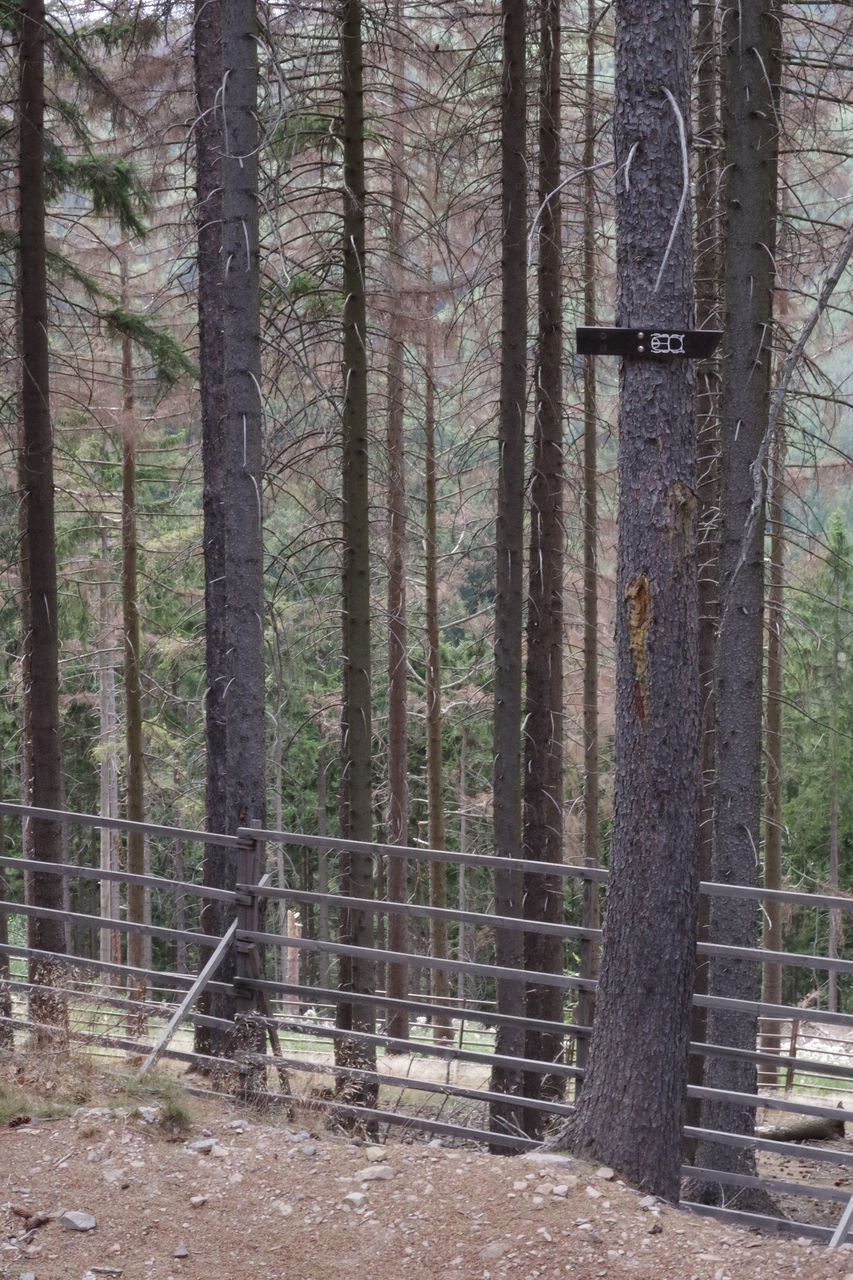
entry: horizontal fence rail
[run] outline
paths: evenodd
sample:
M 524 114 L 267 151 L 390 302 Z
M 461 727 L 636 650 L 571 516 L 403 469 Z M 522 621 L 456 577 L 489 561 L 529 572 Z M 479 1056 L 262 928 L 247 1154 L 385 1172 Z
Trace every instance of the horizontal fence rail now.
M 158 944 L 157 962 L 134 966 L 92 955 L 42 951 L 16 938 L 0 944 L 0 987 L 12 1000 L 11 1014 L 0 1017 L 19 1037 L 41 1028 L 26 1003 L 51 990 L 69 1001 L 69 1038 L 89 1051 L 132 1060 L 142 1074 L 161 1057 L 210 1072 L 261 1073 L 261 1094 L 284 1105 L 302 1105 L 327 1115 L 331 1122 L 386 1125 L 519 1150 L 537 1145 L 523 1133 L 490 1131 L 489 1105 L 520 1102 L 490 1085 L 494 1065 L 564 1082 L 565 1096 L 526 1099 L 524 1106 L 557 1122 L 572 1113 L 572 1089 L 585 1073 L 574 1052 L 592 1033 L 580 1018 L 579 993 L 595 993 L 597 982 L 579 971 L 580 943 L 600 946 L 603 930 L 569 920 L 555 923 L 494 914 L 492 875 L 514 870 L 607 888 L 607 869 L 412 846 L 402 847 L 246 826 L 230 836 L 161 824 L 137 823 L 3 802 L 0 815 L 73 827 L 141 833 L 154 841 L 234 849 L 243 871 L 232 888 L 93 866 L 0 856 L 0 871 L 57 876 L 68 882 L 138 885 L 163 904 L 171 897 L 197 903 L 218 902 L 232 920 L 225 937 L 185 927 L 1 900 L 0 916 L 57 920 L 89 940 L 108 929 L 118 938 L 140 933 Z M 756 1063 L 764 1086 L 755 1093 L 731 1093 L 691 1084 L 688 1096 L 817 1122 L 847 1117 L 832 1103 L 853 1089 L 853 1015 L 797 1005 L 696 995 L 696 1007 L 725 1009 L 774 1026 L 779 1053 L 759 1040 L 753 1049 L 691 1041 L 692 1056 L 728 1056 Z M 684 1178 L 728 1187 L 722 1207 L 687 1205 L 697 1211 L 760 1227 L 778 1221 L 737 1210 L 738 1191 L 756 1188 L 800 1202 L 847 1203 L 848 1189 L 766 1173 L 760 1161 L 791 1153 L 790 1143 L 687 1125 L 684 1136 L 757 1152 L 759 1174 L 725 1173 L 684 1164 Z M 456 906 L 349 896 L 340 889 L 334 858 L 342 853 L 446 866 L 471 873 L 466 898 Z M 495 933 L 513 929 L 564 942 L 561 972 L 521 971 L 493 963 Z M 701 942 L 696 953 L 764 965 L 853 978 L 853 960 Z M 755 902 L 776 901 L 815 911 L 853 912 L 853 897 L 702 882 L 702 894 Z M 556 989 L 564 1006 L 562 1023 L 505 1014 L 493 1007 L 495 983 Z M 404 917 L 411 941 L 406 950 L 335 939 L 335 928 L 344 913 L 359 913 L 383 929 L 390 916 Z M 405 996 L 347 989 L 336 982 L 340 961 L 357 960 L 382 972 L 393 965 L 410 977 Z M 503 1027 L 547 1034 L 564 1046 L 557 1061 L 495 1054 L 495 1036 Z M 273 866 L 284 849 L 325 860 L 327 881 L 321 890 L 301 880 L 295 858 L 285 854 L 285 882 L 272 884 L 273 869 L 258 884 L 246 873 L 251 866 Z M 267 1045 L 248 1049 L 235 1038 L 235 1022 L 197 1004 L 202 992 L 248 1012 Z M 853 1152 L 840 1145 L 810 1144 L 797 1144 L 796 1157 L 853 1177 Z M 452 938 L 450 954 L 435 956 L 421 950 L 430 922 L 443 923 Z M 354 1107 L 346 1101 L 346 1085 L 372 1086 L 376 1104 Z M 785 1228 L 827 1239 L 831 1229 L 796 1215 Z M 222 1053 L 199 1052 L 192 1037 L 201 1030 L 224 1038 Z M 419 987 L 437 972 L 453 983 L 454 994 L 441 997 Z M 174 957 L 181 947 L 198 955 L 198 974 L 175 971 Z M 369 1025 L 336 1026 L 336 1012 L 344 1008 L 369 1014 Z M 47 960 L 53 965 L 51 984 L 27 976 L 26 964 Z M 357 1046 L 371 1066 L 336 1059 L 343 1045 Z M 387 1034 L 394 1013 L 408 1017 L 407 1035 Z M 784 1094 L 766 1083 L 782 1074 L 790 1088 Z M 296 910 L 305 914 L 305 934 L 296 926 Z M 318 936 L 321 913 L 328 933 Z

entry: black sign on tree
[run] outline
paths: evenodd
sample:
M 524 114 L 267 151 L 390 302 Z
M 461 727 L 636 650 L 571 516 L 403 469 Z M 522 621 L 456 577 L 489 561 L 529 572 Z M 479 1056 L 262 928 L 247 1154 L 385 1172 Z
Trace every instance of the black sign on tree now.
M 586 326 L 575 329 L 578 354 L 614 356 L 643 359 L 658 359 L 666 357 L 680 357 L 690 359 L 704 359 L 710 356 L 716 347 L 722 335 L 722 331 L 702 329 L 678 331 L 650 326 L 641 329 L 635 328 L 595 326 Z

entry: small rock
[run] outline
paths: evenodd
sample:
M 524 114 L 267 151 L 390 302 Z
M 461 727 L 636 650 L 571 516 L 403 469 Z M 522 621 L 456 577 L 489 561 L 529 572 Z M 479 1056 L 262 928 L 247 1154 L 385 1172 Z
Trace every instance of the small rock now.
M 569 1183 L 564 1182 L 555 1185 L 552 1189 L 552 1195 L 557 1198 L 566 1198 L 571 1187 Z
M 383 1181 L 392 1180 L 395 1176 L 394 1170 L 388 1165 L 383 1165 L 375 1164 L 360 1171 L 354 1175 L 354 1180 L 362 1182 Z
M 150 1125 L 156 1123 L 160 1115 L 160 1108 L 156 1106 L 142 1106 L 138 1108 L 140 1116 L 145 1123 Z
M 657 1197 L 652 1195 L 646 1195 L 639 1200 L 639 1207 L 643 1209 L 652 1209 L 658 1204 Z
M 483 1247 L 479 1252 L 480 1258 L 485 1261 L 495 1261 L 501 1258 L 506 1252 L 509 1247 L 508 1243 L 504 1241 L 493 1241 Z
M 661 1234 L 663 1229 L 658 1221 L 652 1223 L 648 1230 L 647 1234 L 654 1235 Z
M 294 1211 L 293 1205 L 291 1203 L 281 1200 L 276 1201 L 274 1206 L 282 1216 L 290 1216 Z
M 179 1243 L 173 1252 L 173 1257 L 177 1259 L 189 1258 L 189 1252 L 187 1248 L 183 1243 Z
M 613 1169 L 602 1165 L 596 1172 L 594 1176 L 597 1178 L 604 1180 L 613 1180 L 615 1177 L 615 1173 Z
M 190 1200 L 190 1204 L 195 1210 L 203 1207 L 207 1200 L 206 1196 L 199 1194 L 191 1196 Z
M 386 1155 L 384 1147 L 380 1146 L 371 1146 L 366 1149 L 364 1154 L 369 1163 L 377 1163 L 383 1161 Z
M 308 1157 L 312 1157 L 316 1155 L 317 1151 L 316 1145 L 312 1143 L 304 1143 L 301 1148 L 302 1154 Z
M 63 1229 L 72 1231 L 87 1232 L 93 1230 L 97 1225 L 95 1217 L 83 1211 L 67 1211 L 62 1214 L 60 1221 Z
M 588 1197 L 592 1199 L 597 1199 L 601 1197 L 602 1193 L 597 1189 L 589 1185 L 588 1185 L 585 1190 Z
M 344 1198 L 344 1202 L 348 1203 L 357 1208 L 362 1206 L 365 1202 L 367 1197 L 364 1193 L 358 1192 L 349 1192 Z
M 515 1180 L 513 1183 L 513 1190 L 518 1192 L 525 1191 L 527 1188 L 528 1183 L 524 1180 Z
M 194 1141 L 188 1144 L 188 1150 L 197 1154 L 210 1154 L 214 1149 L 216 1142 L 213 1137 L 206 1137 Z

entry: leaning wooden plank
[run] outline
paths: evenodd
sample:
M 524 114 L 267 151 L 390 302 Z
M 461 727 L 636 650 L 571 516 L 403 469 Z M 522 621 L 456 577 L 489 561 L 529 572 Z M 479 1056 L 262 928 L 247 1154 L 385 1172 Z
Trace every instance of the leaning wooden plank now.
M 186 994 L 138 1072 L 136 1079 L 142 1079 L 156 1062 L 168 1044 L 189 1009 L 207 985 L 222 962 L 236 934 L 237 924 L 236 920 L 231 924 L 206 964 Z

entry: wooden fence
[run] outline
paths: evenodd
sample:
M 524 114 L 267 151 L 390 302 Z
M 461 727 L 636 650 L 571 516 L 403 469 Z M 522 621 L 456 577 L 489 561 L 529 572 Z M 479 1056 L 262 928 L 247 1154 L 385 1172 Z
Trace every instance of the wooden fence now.
M 150 839 L 235 848 L 242 868 L 237 886 L 231 891 L 163 877 L 1 856 L 0 870 L 40 871 L 78 880 L 110 878 L 159 893 L 220 900 L 234 909 L 226 937 L 73 911 L 50 911 L 26 902 L 0 901 L 5 917 L 52 916 L 89 930 L 140 931 L 172 946 L 194 947 L 207 959 L 196 976 L 156 967 L 136 968 L 86 955 L 56 955 L 57 981 L 69 1000 L 71 1037 L 92 1052 L 133 1057 L 142 1073 L 161 1056 L 243 1075 L 263 1069 L 268 1097 L 341 1115 L 334 1084 L 351 1079 L 377 1085 L 376 1104 L 358 1111 L 360 1120 L 519 1149 L 537 1144 L 520 1132 L 493 1133 L 487 1129 L 490 1105 L 519 1100 L 489 1089 L 490 1068 L 497 1063 L 566 1079 L 566 1101 L 530 1099 L 524 1104 L 558 1118 L 571 1113 L 573 1084 L 584 1074 L 574 1050 L 590 1030 L 578 1022 L 578 993 L 596 986 L 577 971 L 581 940 L 600 942 L 601 930 L 496 916 L 493 910 L 438 908 L 415 902 L 392 903 L 274 882 L 272 870 L 255 884 L 249 868 L 290 862 L 265 856 L 268 850 L 312 850 L 327 863 L 343 853 L 451 865 L 486 878 L 508 861 L 494 856 L 356 842 L 248 827 L 233 836 L 0 803 L 0 813 L 18 818 L 54 820 L 70 827 L 140 830 Z M 696 1005 L 731 1009 L 782 1025 L 787 1037 L 780 1053 L 692 1042 L 691 1054 L 748 1057 L 765 1074 L 761 1093 L 721 1095 L 696 1084 L 688 1090 L 693 1098 L 722 1097 L 746 1107 L 801 1117 L 838 1119 L 837 1102 L 853 1089 L 853 1014 L 697 994 Z M 737 1210 L 737 1195 L 745 1187 L 760 1186 L 779 1198 L 846 1204 L 853 1193 L 853 1153 L 842 1145 L 798 1145 L 796 1156 L 826 1170 L 830 1182 L 785 1179 L 761 1166 L 771 1156 L 791 1156 L 791 1146 L 762 1136 L 749 1138 L 687 1126 L 684 1135 L 757 1150 L 759 1177 L 684 1167 L 685 1175 L 724 1184 L 731 1196 L 723 1207 L 689 1205 L 699 1212 L 762 1226 L 768 1221 Z M 558 988 L 563 994 L 564 1022 L 534 1022 L 498 1012 L 491 997 L 495 982 L 520 976 L 489 961 L 495 929 L 503 927 L 559 936 L 565 941 L 563 973 L 524 973 L 525 981 Z M 438 918 L 478 942 L 473 957 L 463 948 L 447 958 L 335 941 L 334 913 L 345 909 L 363 911 L 384 923 L 396 911 L 413 923 Z M 230 1057 L 200 1055 L 187 1032 L 201 1026 L 232 1033 L 234 1024 L 199 1010 L 198 997 L 205 991 L 232 994 L 240 1014 L 253 1016 L 269 1037 L 269 1051 L 234 1046 Z M 343 955 L 381 966 L 405 965 L 412 980 L 407 998 L 337 989 L 333 968 Z M 565 1051 L 558 1062 L 496 1058 L 494 1032 L 502 1026 L 530 1027 L 561 1036 Z M 11 1015 L 0 1015 L 21 1036 L 34 1029 L 27 1002 L 35 993 L 22 962 L 43 955 L 12 936 L 0 949 L 10 967 L 5 979 L 13 998 Z M 794 969 L 853 974 L 853 962 L 843 959 L 701 943 L 699 954 L 738 957 L 761 965 L 769 960 Z M 702 893 L 755 900 L 756 908 L 771 898 L 811 910 L 853 912 L 853 899 L 705 883 Z M 606 887 L 607 871 L 517 859 L 514 868 Z M 270 926 L 295 921 L 296 910 L 311 910 L 332 923 L 328 939 Z M 376 1070 L 335 1063 L 334 1044 L 343 1037 L 376 1055 Z M 334 1011 L 342 1004 L 371 1009 L 374 1030 L 342 1030 L 335 1025 Z M 439 1000 L 420 988 L 423 974 L 436 968 L 456 977 L 457 996 Z M 833 1226 L 794 1215 L 781 1225 L 802 1234 L 830 1238 Z M 390 1041 L 385 1029 L 389 1013 L 403 1010 L 409 1016 L 409 1037 Z M 235 961 L 233 981 L 222 982 L 219 967 L 229 953 Z M 272 965 L 271 956 L 299 955 L 303 963 Z M 268 904 L 284 904 L 290 912 L 270 912 Z M 768 1088 L 768 1071 L 778 1083 Z

